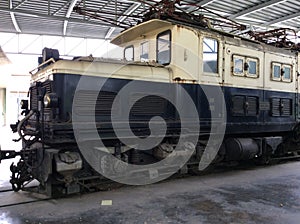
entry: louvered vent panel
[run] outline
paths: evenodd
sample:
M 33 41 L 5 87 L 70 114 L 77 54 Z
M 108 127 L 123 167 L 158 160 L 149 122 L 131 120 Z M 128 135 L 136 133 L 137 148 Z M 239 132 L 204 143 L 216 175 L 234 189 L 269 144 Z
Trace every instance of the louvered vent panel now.
M 130 111 L 132 116 L 150 115 L 152 116 L 157 115 L 161 115 L 165 112 L 166 106 L 168 101 L 165 99 L 161 97 L 157 96 L 147 96 L 140 99 L 139 94 L 138 94 L 131 96 L 131 104 L 129 105 L 133 105 Z M 138 101 L 134 101 L 137 99 L 139 99 Z
M 280 110 L 281 112 L 280 105 L 280 99 L 278 98 L 272 98 L 271 101 L 271 116 L 279 116 L 281 115 Z
M 30 92 L 30 106 L 31 104 L 30 108 L 35 110 L 38 109 L 38 88 L 36 86 L 32 86 L 34 87 L 31 87 Z M 52 93 L 53 89 L 53 82 L 48 80 L 43 83 L 42 82 L 42 86 L 41 89 L 45 89 L 45 93 Z
M 244 106 L 245 102 L 245 96 L 234 96 L 232 99 L 232 112 L 233 116 L 244 116 L 245 114 L 245 110 Z
M 101 91 L 99 95 L 98 94 L 98 92 L 94 91 L 82 90 L 84 91 L 79 91 L 77 95 L 76 96 L 74 103 L 75 103 L 74 107 L 75 113 L 79 114 L 80 115 L 89 115 L 106 116 L 110 116 L 111 114 L 112 105 L 115 99 L 116 95 L 116 93 L 112 92 L 107 92 Z M 96 94 L 97 95 L 98 95 L 96 103 L 94 99 Z M 118 105 L 117 101 L 115 105 Z
M 34 86 L 30 88 L 30 109 L 35 110 L 39 109 L 38 108 L 38 99 L 37 95 L 38 95 L 37 91 L 37 87 Z
M 256 97 L 247 97 L 247 101 L 248 105 L 247 110 L 247 116 L 256 116 L 258 113 L 258 98 Z
M 293 114 L 292 111 L 292 99 L 281 99 L 281 107 L 282 105 L 281 111 L 281 115 L 284 116 L 291 116 Z
M 46 82 L 42 83 L 42 89 L 43 87 L 46 91 L 46 93 L 51 93 L 52 91 L 52 81 L 44 81 Z

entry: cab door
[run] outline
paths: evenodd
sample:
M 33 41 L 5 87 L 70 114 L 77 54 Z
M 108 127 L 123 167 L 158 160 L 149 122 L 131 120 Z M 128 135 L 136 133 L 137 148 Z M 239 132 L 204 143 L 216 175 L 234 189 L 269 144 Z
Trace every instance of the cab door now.
M 215 122 L 222 121 L 226 114 L 224 111 L 225 105 L 223 91 L 223 70 L 224 72 L 223 47 L 224 44 L 221 36 L 215 33 L 201 32 L 199 34 L 199 78 L 198 99 L 199 105 L 198 110 L 200 115 L 200 119 L 202 123 L 200 128 L 204 127 L 211 128 L 206 125 L 213 121 Z
M 222 75 L 223 77 L 223 43 L 220 36 L 206 33 L 201 33 L 199 46 L 200 47 L 199 60 L 200 64 L 199 73 L 199 80 L 201 84 L 220 85 L 222 85 L 223 80 Z

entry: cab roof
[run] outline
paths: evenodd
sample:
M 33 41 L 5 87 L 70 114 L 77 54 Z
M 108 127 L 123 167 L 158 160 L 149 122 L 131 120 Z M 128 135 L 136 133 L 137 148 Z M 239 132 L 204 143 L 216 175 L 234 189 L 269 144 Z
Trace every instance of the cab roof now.
M 135 26 L 128 29 L 121 33 L 117 36 L 111 40 L 111 43 L 117 45 L 121 45 L 129 42 L 132 41 L 145 34 L 160 28 L 168 27 L 172 25 L 172 23 L 170 22 L 157 19 L 153 19 L 153 20 L 148 21 Z

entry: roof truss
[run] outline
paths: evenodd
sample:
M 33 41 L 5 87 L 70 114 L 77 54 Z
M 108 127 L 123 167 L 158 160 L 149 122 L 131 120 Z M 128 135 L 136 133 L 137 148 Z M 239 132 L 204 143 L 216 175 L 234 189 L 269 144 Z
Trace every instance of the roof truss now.
M 149 4 L 154 4 L 160 0 L 59 0 L 47 0 L 43 1 L 37 0 L 4 0 L 0 2 L 0 32 L 43 34 L 48 34 L 66 36 L 87 37 L 109 39 L 115 36 L 122 29 L 117 29 L 117 23 L 133 21 L 131 16 L 139 15 L 149 7 Z M 299 21 L 293 19 L 300 17 L 300 10 L 299 12 L 300 2 L 297 0 L 251 0 L 253 1 L 243 0 L 236 1 L 228 0 L 204 0 L 200 1 L 194 0 L 182 0 L 183 2 L 197 5 L 203 7 L 227 17 L 228 18 L 253 27 L 253 29 L 258 28 L 276 28 L 281 26 L 285 21 L 289 21 L 289 27 L 300 30 Z M 103 13 L 106 17 L 110 13 L 110 18 L 116 20 L 116 24 L 110 24 L 104 21 L 98 20 L 77 14 L 73 10 L 79 3 L 83 8 L 98 10 L 99 14 Z M 189 7 L 187 11 L 193 11 L 195 7 Z M 46 28 L 51 24 L 51 29 Z M 272 10 L 277 11 L 272 14 Z M 37 30 L 37 25 L 41 26 Z
M 233 19 L 240 17 L 245 16 L 251 13 L 261 10 L 265 8 L 279 3 L 282 2 L 287 1 L 285 0 L 269 0 L 271 1 L 267 1 L 252 7 L 246 9 L 239 12 L 228 17 L 228 18 Z

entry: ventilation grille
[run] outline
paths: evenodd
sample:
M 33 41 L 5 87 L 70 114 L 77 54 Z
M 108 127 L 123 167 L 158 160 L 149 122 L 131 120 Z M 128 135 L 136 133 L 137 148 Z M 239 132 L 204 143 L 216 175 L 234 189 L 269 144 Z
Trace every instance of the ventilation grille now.
M 34 110 L 37 110 L 38 108 L 38 87 L 36 86 L 32 86 L 30 89 L 30 108 Z M 45 89 L 45 93 L 52 93 L 53 89 L 53 82 L 48 80 L 48 81 L 43 82 L 41 85 L 41 90 L 44 89 Z
M 281 116 L 291 116 L 293 114 L 292 111 L 292 99 L 281 99 Z
M 244 96 L 234 96 L 232 99 L 232 114 L 235 116 L 244 116 L 245 114 L 244 106 L 245 98 Z
M 77 93 L 74 103 L 74 110 L 76 114 L 81 115 L 87 115 L 106 116 L 110 116 L 113 103 L 115 99 L 117 94 L 113 92 L 107 92 L 103 91 L 99 92 L 95 91 L 82 90 Z M 119 109 L 119 104 L 120 103 L 116 102 L 117 110 Z M 95 100 L 95 96 L 98 96 L 96 103 Z
M 278 116 L 281 116 L 280 109 L 280 99 L 276 98 L 272 98 L 274 99 L 271 99 L 271 116 L 276 116 L 274 117 Z
M 256 116 L 258 113 L 258 97 L 247 97 L 246 106 L 245 105 L 246 109 L 246 114 L 249 116 Z
M 259 99 L 258 97 L 248 96 L 233 96 L 232 99 L 232 115 L 235 116 L 256 116 L 258 115 L 259 107 Z
M 288 99 L 272 98 L 271 101 L 271 116 L 278 117 L 280 116 L 285 117 L 291 116 L 293 115 L 292 104 L 293 106 L 293 101 L 292 99 Z
M 30 108 L 33 110 L 37 110 L 38 108 L 38 90 L 36 86 L 34 86 L 30 88 Z
M 134 94 L 136 95 L 132 95 L 130 101 L 130 105 L 133 105 L 130 112 L 131 116 L 149 116 L 162 115 L 164 114 L 166 110 L 166 106 L 168 102 L 167 100 L 161 97 L 157 96 L 147 96 L 143 97 L 143 96 L 139 94 Z M 138 100 L 136 102 L 136 99 L 140 99 Z

